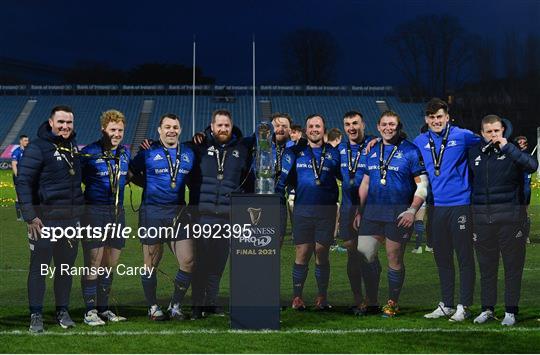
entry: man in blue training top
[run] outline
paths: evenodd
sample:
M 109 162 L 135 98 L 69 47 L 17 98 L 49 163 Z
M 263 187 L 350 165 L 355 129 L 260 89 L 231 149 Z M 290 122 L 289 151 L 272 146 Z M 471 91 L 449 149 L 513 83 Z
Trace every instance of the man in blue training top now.
M 117 266 L 122 249 L 125 245 L 125 238 L 117 237 L 105 226 L 121 228 L 125 226 L 125 216 L 123 207 L 124 189 L 126 182 L 130 157 L 129 151 L 121 143 L 123 139 L 126 121 L 124 114 L 116 110 L 108 110 L 102 114 L 100 119 L 102 138 L 82 149 L 81 154 L 82 180 L 85 186 L 84 194 L 86 203 L 86 210 L 81 221 L 81 225 L 100 229 L 103 234 L 102 238 L 94 238 L 90 234 L 83 242 L 84 260 L 85 266 L 92 268 L 105 267 L 112 269 Z M 109 308 L 109 296 L 113 279 L 113 273 L 102 275 L 90 274 L 81 276 L 81 288 L 86 308 L 84 319 L 85 324 L 92 326 L 104 325 L 106 320 L 113 322 L 118 322 L 127 319 L 113 313 Z
M 308 266 L 311 256 L 315 251 L 315 275 L 318 286 L 318 294 L 315 304 L 315 310 L 326 310 L 331 308 L 327 298 L 327 292 L 330 272 L 329 257 L 329 248 L 333 241 L 336 211 L 336 204 L 338 200 L 338 190 L 336 178 L 340 178 L 339 163 L 339 152 L 330 145 L 323 142 L 325 127 L 325 120 L 319 113 L 307 117 L 306 121 L 307 145 L 297 145 L 287 149 L 284 154 L 281 174 L 275 191 L 284 195 L 287 184 L 293 186 L 296 192 L 294 213 L 293 236 L 296 247 L 296 255 L 292 273 L 294 295 L 291 308 L 303 311 L 306 307 L 302 297 L 303 288 L 308 272 Z
M 149 149 L 139 151 L 135 158 L 130 162 L 130 170 L 133 175 L 133 181 L 143 188 L 142 204 L 139 213 L 139 226 L 143 228 L 139 236 L 143 247 L 144 266 L 148 272 L 141 277 L 145 297 L 149 308 L 148 315 L 151 320 L 159 321 L 167 319 L 157 302 L 156 292 L 157 284 L 157 269 L 163 254 L 163 244 L 168 243 L 177 260 L 179 267 L 175 277 L 173 294 L 168 308 L 170 320 L 182 320 L 186 318 L 181 308 L 181 303 L 191 283 L 194 264 L 194 242 L 185 235 L 185 229 L 181 226 L 190 222 L 186 220 L 185 205 L 185 187 L 189 175 L 194 165 L 195 156 L 192 148 L 178 142 L 181 132 L 181 125 L 180 118 L 174 114 L 168 113 L 161 117 L 158 130 L 160 140 L 152 144 Z M 174 221 L 180 215 L 181 227 L 174 230 Z M 153 233 L 157 230 L 158 234 Z
M 378 243 L 384 243 L 388 261 L 388 302 L 383 308 L 383 316 L 388 317 L 394 317 L 399 311 L 398 302 L 405 276 L 405 266 L 403 260 L 406 243 L 410 239 L 416 213 L 426 199 L 427 194 L 428 180 L 421 155 L 417 147 L 406 139 L 401 129 L 402 125 L 399 117 L 395 112 L 387 111 L 380 116 L 377 127 L 383 140 L 375 145 L 369 153 L 362 155 L 362 163 L 363 177 L 359 190 L 361 220 L 357 245 L 359 253 L 371 264 L 378 254 Z M 366 284 L 367 291 L 377 294 L 378 290 L 369 290 L 369 288 L 377 285 Z M 378 271 L 372 268 L 365 271 L 366 275 Z M 379 277 L 378 273 L 371 278 Z
M 365 135 L 365 124 L 362 113 L 355 111 L 349 111 L 344 114 L 343 121 L 343 127 L 348 139 L 342 141 L 337 147 L 340 157 L 341 176 L 343 177 L 342 188 L 342 199 L 340 209 L 339 236 L 344 242 L 347 252 L 347 272 L 354 300 L 354 306 L 350 307 L 347 311 L 355 315 L 363 315 L 378 312 L 379 308 L 377 294 L 381 267 L 378 257 L 371 263 L 367 265 L 357 250 L 357 227 L 353 223 L 359 207 L 358 189 L 363 176 L 360 156 L 367 145 L 374 137 Z M 375 291 L 365 295 L 367 299 L 363 300 L 362 283 L 363 277 L 366 285 L 366 291 Z M 364 268 L 373 268 L 374 272 L 364 274 Z
M 430 214 L 430 230 L 435 259 L 438 269 L 441 290 L 442 300 L 434 311 L 425 315 L 425 318 L 451 317 L 449 321 L 460 322 L 471 316 L 468 307 L 472 304 L 475 278 L 475 269 L 473 252 L 470 201 L 471 187 L 469 181 L 469 168 L 467 162 L 467 150 L 479 142 L 480 138 L 470 131 L 451 125 L 447 103 L 440 99 L 434 98 L 427 103 L 425 111 L 425 120 L 428 126 L 428 130 L 417 137 L 414 142 L 422 153 L 428 174 L 433 198 L 433 208 Z M 460 271 L 460 300 L 456 310 L 454 307 L 455 272 L 454 267 L 454 251 L 456 252 Z
M 25 148 L 29 145 L 29 139 L 27 135 L 20 135 L 19 140 L 19 147 L 13 150 L 11 155 L 13 178 L 14 186 L 16 185 L 16 181 L 18 169 L 18 165 L 24 153 Z M 21 211 L 19 206 L 18 197 L 16 196 L 15 204 L 16 210 L 17 220 L 22 221 Z

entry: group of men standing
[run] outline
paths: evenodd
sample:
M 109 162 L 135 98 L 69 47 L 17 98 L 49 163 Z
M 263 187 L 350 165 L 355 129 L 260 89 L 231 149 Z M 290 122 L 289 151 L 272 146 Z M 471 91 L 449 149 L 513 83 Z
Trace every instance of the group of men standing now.
M 333 241 L 339 192 L 336 180 L 341 180 L 340 234 L 348 253 L 347 272 L 354 301 L 349 311 L 357 315 L 379 313 L 378 291 L 381 269 L 377 248 L 384 242 L 388 263 L 388 302 L 381 308 L 384 316 L 393 318 L 399 311 L 398 300 L 405 279 L 404 250 L 411 235 L 416 213 L 427 199 L 430 231 L 441 286 L 442 302 L 426 318 L 450 317 L 453 322 L 468 319 L 474 286 L 474 244 L 480 265 L 482 293 L 482 312 L 474 321 L 480 324 L 494 317 L 498 256 L 502 252 L 505 269 L 506 315 L 502 324 L 513 325 L 517 313 L 525 251 L 523 238 L 519 236 L 525 215 L 524 174 L 536 170 L 537 162 L 504 139 L 501 118 L 490 114 L 482 122 L 482 138 L 450 124 L 447 103 L 434 98 L 426 106 L 426 122 L 429 129 L 411 142 L 406 139 L 399 114 L 391 111 L 383 112 L 376 123 L 380 138 L 365 135 L 364 118 L 360 112 L 350 111 L 342 117 L 347 139 L 336 147 L 324 142 L 325 120 L 321 114 L 309 115 L 305 121 L 306 139 L 291 140 L 291 116 L 281 113 L 273 115 L 276 192 L 283 196 L 282 225 L 286 225 L 285 195 L 295 192 L 294 210 L 291 215 L 296 256 L 292 272 L 293 294 L 292 309 L 307 309 L 302 295 L 311 256 L 315 254 L 315 276 L 318 288 L 315 310 L 332 309 L 327 296 L 330 275 L 329 248 Z M 104 225 L 124 222 L 123 200 L 125 184 L 129 181 L 144 187 L 138 225 L 145 227 L 169 227 L 176 223 L 220 225 L 229 225 L 230 193 L 249 191 L 254 184 L 252 170 L 256 138 L 246 137 L 234 126 L 230 111 L 218 110 L 213 113 L 210 125 L 195 143 L 180 143 L 181 124 L 179 116 L 167 113 L 161 117 L 158 129 L 159 139 L 131 158 L 128 150 L 121 145 L 126 122 L 123 114 L 115 110 L 106 111 L 101 118 L 102 138 L 79 152 L 76 145 L 72 109 L 66 106 L 57 106 L 38 130 L 38 138 L 30 144 L 18 166 L 16 187 L 24 219 L 28 224 L 31 254 L 28 287 L 32 332 L 43 331 L 42 307 L 46 279 L 39 272 L 40 264 L 73 264 L 77 255 L 77 241 L 64 239 L 55 242 L 39 237 L 42 226 Z M 166 242 L 177 259 L 178 268 L 167 316 L 157 303 L 157 272 L 141 276 L 150 320 L 187 319 L 181 307 L 186 292 L 191 285 L 193 304 L 191 319 L 224 312 L 218 303 L 219 284 L 229 255 L 229 239 L 201 238 L 195 240 L 182 233 L 161 238 L 141 238 L 145 267 L 158 269 Z M 126 319 L 111 312 L 107 304 L 113 277 L 84 276 L 81 281 L 86 310 L 83 321 L 90 326 Z M 125 242 L 112 237 L 99 243 L 89 238 L 82 241 L 86 266 L 115 266 Z M 75 325 L 68 312 L 71 275 L 56 275 L 54 284 L 58 323 L 65 328 Z M 454 250 L 458 257 L 460 276 L 460 301 L 454 309 Z M 184 198 L 186 185 L 189 189 L 189 209 Z M 83 195 L 81 181 L 86 187 Z

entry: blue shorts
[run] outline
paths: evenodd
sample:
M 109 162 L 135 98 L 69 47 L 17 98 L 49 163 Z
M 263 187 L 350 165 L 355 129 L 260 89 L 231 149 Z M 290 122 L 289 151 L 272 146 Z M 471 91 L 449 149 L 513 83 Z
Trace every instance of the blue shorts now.
M 358 231 L 354 230 L 353 225 L 356 210 L 356 206 L 343 206 L 340 210 L 339 227 L 339 238 L 345 241 L 355 239 L 358 235 Z
M 310 243 L 311 244 L 318 243 L 329 247 L 333 242 L 334 238 L 335 220 L 335 215 L 330 218 L 328 217 L 307 217 L 294 214 L 293 221 L 293 237 L 295 245 Z
M 108 206 L 86 206 L 85 213 L 81 219 L 81 226 L 84 227 L 89 226 L 92 228 L 99 228 L 103 234 L 107 231 L 106 239 L 102 238 L 98 239 L 88 235 L 83 239 L 82 246 L 86 250 L 104 247 L 114 248 L 120 250 L 125 247 L 126 239 L 122 237 L 121 230 L 126 226 L 124 209 L 119 209 L 119 215 L 117 219 L 115 217 L 114 207 Z M 110 224 L 110 229 L 106 231 L 104 227 Z
M 375 221 L 367 219 L 362 219 L 359 230 L 359 235 L 375 235 L 382 236 L 386 238 L 395 242 L 402 243 L 406 243 L 411 237 L 413 227 L 409 228 L 398 227 L 397 222 L 393 222 Z
M 190 222 L 183 221 L 177 229 L 173 224 L 176 215 L 171 213 L 171 209 L 174 209 L 174 206 L 160 207 L 153 206 L 150 208 L 141 207 L 139 214 L 139 229 L 138 233 L 140 242 L 144 245 L 154 245 L 160 243 L 167 243 L 173 241 L 178 241 L 187 239 L 187 234 L 184 228 L 185 224 Z

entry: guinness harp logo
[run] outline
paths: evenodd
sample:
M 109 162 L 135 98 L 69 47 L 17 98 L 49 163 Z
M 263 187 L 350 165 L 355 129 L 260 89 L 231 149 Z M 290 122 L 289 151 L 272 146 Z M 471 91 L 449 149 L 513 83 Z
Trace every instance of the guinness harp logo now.
M 262 208 L 254 208 L 250 207 L 250 208 L 246 209 L 250 216 L 251 222 L 254 225 L 258 225 L 259 222 L 262 214 Z

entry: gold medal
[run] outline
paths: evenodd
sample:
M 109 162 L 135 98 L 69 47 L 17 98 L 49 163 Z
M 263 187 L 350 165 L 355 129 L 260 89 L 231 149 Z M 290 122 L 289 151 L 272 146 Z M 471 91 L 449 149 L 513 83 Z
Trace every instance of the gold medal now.
M 354 178 L 350 178 L 349 183 L 352 187 L 355 183 L 355 179 Z
M 386 184 L 386 179 L 384 178 L 383 177 L 380 181 L 380 182 L 384 187 Z
M 224 176 L 222 173 L 218 173 L 217 175 L 217 179 L 219 180 L 223 180 Z
M 437 169 L 435 171 L 435 176 L 439 176 L 440 175 L 440 171 L 441 170 Z
M 176 182 L 171 182 L 170 185 L 171 189 L 173 189 L 173 191 L 176 187 Z
M 322 185 L 321 184 L 321 183 L 320 179 L 316 178 L 318 179 L 315 179 L 315 184 L 318 186 Z
M 72 168 L 69 169 L 69 174 L 72 176 L 76 175 L 75 174 L 75 170 Z

